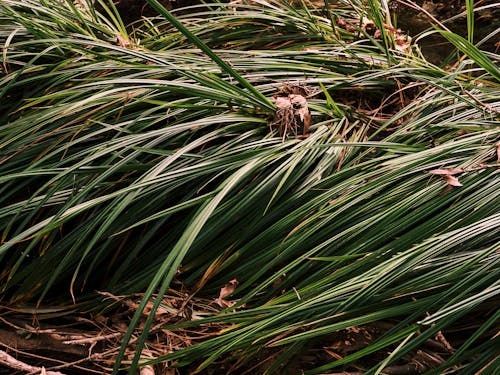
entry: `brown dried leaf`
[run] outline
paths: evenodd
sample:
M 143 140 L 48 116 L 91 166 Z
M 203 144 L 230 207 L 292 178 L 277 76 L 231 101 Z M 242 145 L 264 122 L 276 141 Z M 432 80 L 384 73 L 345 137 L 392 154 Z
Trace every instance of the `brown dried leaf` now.
M 232 301 L 228 301 L 220 299 L 217 299 L 216 302 L 220 307 L 224 308 L 228 308 L 233 306 L 237 302 Z
M 224 300 L 224 298 L 233 293 L 239 283 L 236 279 L 232 279 L 222 288 L 221 288 L 219 296 L 216 300 L 215 302 L 220 306 L 224 308 L 230 307 L 234 305 L 235 303 L 236 302 L 228 301 Z
M 235 289 L 238 285 L 239 284 L 237 280 L 236 279 L 232 279 L 222 288 L 221 289 L 220 293 L 219 298 L 222 299 L 229 295 L 233 293 Z
M 496 145 L 497 153 L 497 162 L 500 163 L 500 142 Z
M 444 178 L 447 183 L 451 186 L 459 187 L 464 186 L 459 182 L 458 178 L 455 177 L 451 175 L 445 175 Z
M 448 170 L 446 169 L 437 169 L 429 171 L 429 173 L 433 174 L 434 175 L 448 175 L 450 174 Z
M 465 172 L 465 170 L 460 168 L 450 168 L 449 170 L 451 175 L 459 174 Z
M 451 168 L 443 169 L 445 168 L 441 169 L 437 169 L 429 171 L 430 174 L 436 175 L 451 176 L 457 174 L 462 173 L 465 171 L 463 169 L 459 168 Z

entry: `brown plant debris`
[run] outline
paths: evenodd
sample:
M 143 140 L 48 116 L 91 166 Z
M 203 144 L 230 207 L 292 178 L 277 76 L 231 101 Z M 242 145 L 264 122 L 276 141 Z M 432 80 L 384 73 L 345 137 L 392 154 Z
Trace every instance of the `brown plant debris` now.
M 32 316 L 8 310 L 0 305 L 0 370 L 4 368 L 36 374 L 44 373 L 56 375 L 68 373 L 89 374 L 107 374 L 112 372 L 112 368 L 121 345 L 121 341 L 133 316 L 144 295 L 116 296 L 108 292 L 101 292 L 103 302 L 108 303 L 108 308 L 101 314 L 87 318 L 88 314 L 84 313 L 80 314 L 45 317 L 38 314 L 35 321 Z M 213 306 L 213 300 L 203 299 L 196 299 L 184 304 L 190 294 L 172 291 L 172 293 L 164 296 L 159 309 L 155 311 L 155 320 L 150 330 L 146 348 L 142 352 L 143 357 L 153 358 L 182 349 L 219 334 L 222 329 L 227 328 L 227 324 L 209 324 L 201 326 L 196 330 L 177 329 L 173 332 L 163 327 L 188 320 L 197 320 L 204 317 L 216 314 L 221 308 Z M 126 360 L 132 360 L 137 346 L 137 341 L 144 327 L 146 319 L 152 314 L 152 300 L 145 308 L 141 319 L 129 342 L 125 355 Z M 151 366 L 140 367 L 140 375 L 167 374 L 178 374 L 177 370 L 172 368 L 173 363 L 168 362 Z M 152 299 L 161 297 L 155 295 Z
M 44 317 L 40 314 L 36 317 L 5 308 L 0 305 L 0 370 L 8 369 L 13 374 L 78 374 L 87 375 L 111 373 L 122 339 L 143 295 L 116 296 L 103 292 L 106 301 L 112 304 L 98 315 L 78 314 Z M 215 304 L 213 298 L 192 297 L 186 304 L 189 293 L 170 290 L 167 295 L 153 297 L 162 299 L 163 312 L 155 314 L 155 319 L 141 357 L 153 359 L 219 336 L 225 330 L 231 327 L 231 323 L 203 323 L 190 328 L 184 327 L 172 328 L 175 324 L 218 314 L 222 308 Z M 351 327 L 325 335 L 320 341 L 312 342 L 299 354 L 283 362 L 290 371 L 285 373 L 298 374 L 336 360 L 340 360 L 373 344 L 389 330 L 394 329 L 395 321 L 378 321 L 369 324 Z M 437 369 L 445 363 L 466 338 L 463 328 L 455 331 L 440 332 L 434 337 L 426 340 L 423 344 L 383 370 L 387 374 L 418 374 Z M 249 361 L 227 358 L 210 365 L 203 374 L 263 374 L 281 355 L 286 348 L 266 346 L 258 350 L 256 356 Z M 170 362 L 143 366 L 138 370 L 141 375 L 163 374 L 168 375 L 188 374 L 195 370 L 198 363 L 179 369 L 175 368 L 176 363 Z M 379 364 L 395 346 L 364 356 L 363 361 L 345 367 L 339 374 L 358 375 L 362 369 Z M 150 308 L 145 308 L 144 314 L 127 347 L 125 357 L 127 361 L 132 359 L 146 319 L 152 312 Z M 237 286 L 237 281 L 233 278 L 220 290 L 219 299 L 227 299 Z M 295 333 L 294 329 L 272 339 L 269 343 Z M 464 321 L 467 327 L 478 316 L 468 316 Z M 490 331 L 487 336 L 495 337 L 496 331 Z
M 232 279 L 222 288 L 221 288 L 219 296 L 215 301 L 220 307 L 225 308 L 233 306 L 236 302 L 232 301 L 228 301 L 224 299 L 226 297 L 232 294 L 238 285 L 239 284 L 237 280 L 236 279 Z
M 29 365 L 23 362 L 18 360 L 12 356 L 8 354 L 2 350 L 0 350 L 0 364 L 8 367 L 8 368 L 22 371 L 30 373 L 38 373 L 48 375 L 64 375 L 63 373 L 54 371 L 48 371 L 43 367 L 37 367 Z
M 375 22 L 363 16 L 361 19 L 347 19 L 337 18 L 336 21 L 337 26 L 349 32 L 354 33 L 361 31 L 376 39 L 382 39 L 382 31 L 377 28 Z M 396 28 L 389 24 L 384 24 L 385 33 L 390 36 L 393 41 L 395 50 L 406 53 L 411 53 L 411 45 L 412 39 L 400 29 Z
M 452 186 L 459 187 L 463 186 L 459 181 L 457 177 L 453 176 L 464 172 L 464 170 L 459 168 L 450 168 L 448 169 L 439 169 L 431 170 L 430 173 L 434 175 L 438 175 L 442 176 L 444 180 L 448 185 Z
M 311 124 L 311 115 L 308 106 L 307 98 L 308 90 L 305 88 L 298 86 L 290 86 L 288 85 L 281 88 L 273 97 L 277 109 L 273 120 L 270 124 L 270 128 L 277 127 L 280 137 L 282 137 L 283 141 L 289 136 L 293 136 L 297 137 L 301 133 L 302 136 L 306 136 Z

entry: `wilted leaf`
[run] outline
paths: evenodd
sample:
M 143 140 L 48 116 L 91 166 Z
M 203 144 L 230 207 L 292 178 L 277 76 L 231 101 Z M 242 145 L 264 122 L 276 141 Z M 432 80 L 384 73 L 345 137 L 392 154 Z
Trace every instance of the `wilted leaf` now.
M 233 293 L 238 284 L 238 281 L 235 279 L 231 279 L 233 280 L 230 280 L 228 284 L 227 284 L 222 288 L 221 289 L 219 297 L 220 299 L 224 298 L 229 295 Z
M 232 279 L 222 288 L 221 288 L 219 296 L 216 300 L 216 303 L 220 306 L 224 308 L 230 307 L 231 306 L 235 304 L 235 302 L 229 301 L 224 300 L 224 298 L 233 293 L 239 283 L 236 279 Z
M 402 29 L 397 29 L 391 26 L 387 25 L 386 24 L 386 29 L 387 33 L 392 35 L 395 43 L 395 46 L 396 50 L 403 52 L 410 52 L 411 50 L 411 41 L 412 41 L 411 37 L 403 33 Z
M 464 170 L 460 168 L 450 168 L 446 169 L 442 168 L 444 169 L 437 169 L 429 171 L 429 173 L 436 175 L 450 176 L 464 172 Z
M 445 180 L 449 185 L 458 187 L 463 186 L 459 181 L 458 178 L 455 177 L 451 175 L 445 175 L 444 178 Z

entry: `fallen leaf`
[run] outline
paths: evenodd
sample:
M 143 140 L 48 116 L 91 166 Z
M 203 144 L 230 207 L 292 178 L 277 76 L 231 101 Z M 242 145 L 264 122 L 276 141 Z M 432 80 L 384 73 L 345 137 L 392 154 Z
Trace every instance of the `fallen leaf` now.
M 450 176 L 464 172 L 464 170 L 460 168 L 451 168 L 443 169 L 445 168 L 441 169 L 437 169 L 429 171 L 429 173 L 436 175 Z
M 235 303 L 236 302 L 228 301 L 224 300 L 224 298 L 233 293 L 239 283 L 236 279 L 232 279 L 222 288 L 221 288 L 219 296 L 216 300 L 216 303 L 220 306 L 224 308 L 230 307 L 234 305 Z
M 222 299 L 229 295 L 233 293 L 238 284 L 238 282 L 236 279 L 232 279 L 222 288 L 221 289 L 219 296 L 220 299 Z
M 447 183 L 451 186 L 453 186 L 457 187 L 464 186 L 459 182 L 458 178 L 455 177 L 451 175 L 445 175 L 444 178 Z

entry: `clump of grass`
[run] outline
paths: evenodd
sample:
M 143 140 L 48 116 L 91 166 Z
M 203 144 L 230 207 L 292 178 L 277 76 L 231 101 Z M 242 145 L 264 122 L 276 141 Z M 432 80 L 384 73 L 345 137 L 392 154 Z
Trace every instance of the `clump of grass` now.
M 258 370 L 269 373 L 295 368 L 293 358 L 308 350 L 319 350 L 317 343 L 354 326 L 391 323 L 379 336 L 350 354 L 299 364 L 306 374 L 355 368 L 367 373 L 381 373 L 385 367 L 413 361 L 417 349 L 438 334 L 462 328 L 465 318 L 478 315 L 457 350 L 442 354 L 443 361 L 425 365 L 428 371 L 475 371 L 491 364 L 495 354 L 491 327 L 498 315 L 494 302 L 498 295 L 498 157 L 498 57 L 451 33 L 442 31 L 464 56 L 450 71 L 427 62 L 413 45 L 397 49 L 387 7 L 375 2 L 337 2 L 324 18 L 322 9 L 262 1 L 196 6 L 170 13 L 154 0 L 147 0 L 161 15 L 156 19 L 143 19 L 126 28 L 110 4 L 106 17 L 89 5 L 80 9 L 69 3 L 7 0 L 0 5 L 0 36 L 2 43 L 0 174 L 1 283 L 3 304 L 40 306 L 73 303 L 71 309 L 97 309 L 106 304 L 98 290 L 118 295 L 144 293 L 116 359 L 115 372 L 124 366 L 136 369 L 162 297 L 175 280 L 181 281 L 193 296 L 215 299 L 228 280 L 236 279 L 240 285 L 225 298 L 232 306 L 198 320 L 187 319 L 167 328 L 172 331 L 231 324 L 198 344 L 157 357 L 148 362 L 165 362 L 180 367 L 195 364 L 198 372 L 226 357 L 236 372 L 268 349 L 274 360 Z M 312 95 L 303 95 L 311 115 L 307 137 L 281 136 L 273 124 L 276 108 L 270 99 L 283 87 L 308 87 Z M 134 360 L 123 363 L 126 348 L 146 307 L 153 309 L 144 323 Z M 366 22 L 372 22 L 380 33 L 366 31 Z M 455 186 L 441 176 L 451 176 L 463 186 Z M 358 19 L 356 27 L 341 21 Z

